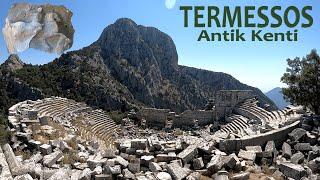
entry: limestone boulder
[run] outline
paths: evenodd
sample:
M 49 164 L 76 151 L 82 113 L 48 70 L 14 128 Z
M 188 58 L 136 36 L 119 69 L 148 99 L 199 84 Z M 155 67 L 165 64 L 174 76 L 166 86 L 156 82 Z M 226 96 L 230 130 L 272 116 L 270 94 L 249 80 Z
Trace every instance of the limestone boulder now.
M 248 151 L 240 150 L 238 154 L 238 157 L 242 158 L 246 160 L 255 161 L 256 157 L 256 152 L 252 151 Z
M 56 151 L 52 153 L 43 157 L 43 164 L 47 166 L 48 167 L 50 167 L 56 163 L 58 159 L 61 159 L 59 158 L 63 157 L 63 153 L 60 151 Z
M 181 167 L 178 163 L 171 163 L 167 165 L 167 170 L 169 174 L 170 174 L 172 178 L 173 176 L 173 179 L 177 180 L 181 180 L 187 177 L 191 172 L 191 170 L 190 169 Z
M 71 47 L 73 43 L 74 30 L 71 22 L 72 12 L 63 6 L 57 6 L 48 4 L 44 5 L 37 5 L 25 3 L 17 3 L 12 6 L 6 18 L 4 26 L 2 30 L 7 46 L 7 48 L 10 54 L 21 52 L 29 48 L 33 48 L 47 52 L 60 54 Z
M 287 177 L 289 177 L 295 179 L 300 179 L 305 176 L 307 175 L 307 173 L 305 169 L 300 165 L 298 165 L 286 162 L 284 162 L 280 164 L 280 171 Z
M 197 146 L 193 145 L 189 146 L 188 147 L 176 156 L 181 159 L 182 159 L 182 160 L 185 164 L 188 163 L 195 158 L 195 157 L 198 153 Z

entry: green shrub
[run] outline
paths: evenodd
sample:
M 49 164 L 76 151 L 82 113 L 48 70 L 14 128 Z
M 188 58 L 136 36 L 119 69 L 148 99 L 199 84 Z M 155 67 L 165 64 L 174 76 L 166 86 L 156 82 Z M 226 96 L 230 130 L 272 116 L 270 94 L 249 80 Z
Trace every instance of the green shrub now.
M 112 120 L 115 120 L 113 121 L 117 124 L 121 124 L 122 120 L 123 119 L 127 117 L 127 113 L 126 112 L 116 111 L 112 111 L 108 113 L 108 114 Z
M 0 115 L 0 145 L 2 145 L 8 142 L 9 132 L 7 129 L 7 122 L 6 118 L 3 117 L 5 116 Z

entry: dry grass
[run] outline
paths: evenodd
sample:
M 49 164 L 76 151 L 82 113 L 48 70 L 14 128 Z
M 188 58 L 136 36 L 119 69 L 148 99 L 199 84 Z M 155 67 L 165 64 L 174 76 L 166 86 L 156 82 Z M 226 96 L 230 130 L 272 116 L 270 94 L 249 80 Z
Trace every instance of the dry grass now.
M 31 125 L 32 133 L 33 136 L 37 135 L 38 132 L 41 131 L 41 125 L 39 123 L 35 123 Z
M 61 162 L 61 163 L 66 164 L 73 164 L 77 162 L 83 162 L 83 159 L 82 159 L 78 156 L 76 152 L 72 151 L 72 152 L 65 153 Z
M 41 134 L 37 134 L 33 136 L 34 139 L 41 142 L 41 143 L 46 144 L 48 143 L 50 139 L 45 135 Z
M 176 129 L 174 129 L 173 132 L 174 135 L 177 136 L 183 135 L 183 131 L 178 128 Z
M 212 178 L 205 176 L 201 175 L 200 178 L 200 180 L 212 180 Z
M 34 139 L 41 142 L 42 143 L 48 143 L 50 139 L 51 140 L 52 140 L 60 138 L 64 138 L 67 134 L 66 129 L 61 125 L 54 122 L 49 122 L 49 126 L 51 126 L 54 130 L 55 131 L 51 134 L 48 134 L 42 129 L 40 125 L 36 124 L 32 125 L 33 135 L 33 139 Z M 36 133 L 39 132 L 40 130 L 40 133 Z
M 15 150 L 15 155 L 18 156 L 22 156 L 23 160 L 29 159 L 32 155 L 33 154 L 29 151 L 24 150 L 26 151 L 24 151 L 22 150 L 17 150 L 16 152 Z
M 77 150 L 78 149 L 78 145 L 76 141 L 76 138 L 74 138 L 68 141 L 66 141 L 69 146 L 74 150 Z
M 266 165 L 262 165 L 262 172 L 267 175 L 272 175 L 273 173 L 273 171 L 269 168 L 270 167 Z
M 49 125 L 53 127 L 56 131 L 50 135 L 49 134 L 49 139 L 57 139 L 61 137 L 62 138 L 64 138 L 67 134 L 66 129 L 64 128 L 65 127 L 57 123 L 53 122 L 49 122 Z

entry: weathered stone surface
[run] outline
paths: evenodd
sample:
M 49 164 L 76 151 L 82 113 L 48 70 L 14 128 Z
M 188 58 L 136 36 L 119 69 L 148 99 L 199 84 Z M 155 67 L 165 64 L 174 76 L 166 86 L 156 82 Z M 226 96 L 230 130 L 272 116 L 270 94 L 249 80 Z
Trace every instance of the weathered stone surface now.
M 284 142 L 282 146 L 282 153 L 283 157 L 287 158 L 287 159 L 291 158 L 292 154 L 292 150 L 290 145 L 288 143 Z
M 115 161 L 123 167 L 127 167 L 129 163 L 129 162 L 120 156 L 117 156 L 115 159 Z
M 141 159 L 141 164 L 148 167 L 150 162 L 153 162 L 154 160 L 154 156 L 150 155 L 148 156 L 143 156 L 139 159 Z
M 28 171 L 29 170 L 22 166 L 21 162 L 18 161 L 12 149 L 9 144 L 5 144 L 2 148 L 3 150 L 3 154 L 5 155 L 7 163 L 8 163 L 10 170 L 12 175 L 22 175 L 27 173 Z
M 158 164 L 154 162 L 150 162 L 149 165 L 149 169 L 153 172 L 157 172 L 162 170 L 162 169 L 159 164 Z
M 229 180 L 229 179 L 228 176 L 229 178 L 229 173 L 226 171 L 219 171 L 214 175 L 214 179 L 217 180 Z
M 73 170 L 71 173 L 71 180 L 78 180 L 82 172 L 81 170 Z
M 73 42 L 73 38 L 74 30 L 71 22 L 72 12 L 64 7 L 62 6 L 55 6 L 47 4 L 45 5 L 35 5 L 24 3 L 17 3 L 12 6 L 6 19 L 4 28 L 2 30 L 7 46 L 9 53 L 14 53 L 21 52 L 29 48 L 33 48 L 41 50 L 52 53 L 56 53 L 60 54 L 71 47 Z
M 32 180 L 34 179 L 30 176 L 32 175 L 27 174 L 23 174 L 25 175 L 20 175 L 15 177 L 14 180 Z
M 52 149 L 51 145 L 47 144 L 44 144 L 40 146 L 40 151 L 43 155 L 47 155 L 51 153 L 52 153 Z
M 255 152 L 257 157 L 262 157 L 262 150 L 261 146 L 246 146 L 246 151 L 251 151 Z
M 72 150 L 72 148 L 66 143 L 68 142 L 62 141 L 60 143 L 60 150 L 64 151 L 62 152 L 67 152 Z
M 297 151 L 311 151 L 312 149 L 311 145 L 308 143 L 296 143 L 298 144 L 294 145 L 294 149 Z
M 105 174 L 101 174 L 99 175 L 95 175 L 95 180 L 112 180 L 112 176 L 110 175 Z
M 72 178 L 70 178 L 68 170 L 64 169 L 60 169 L 54 173 L 48 180 L 61 180 L 61 179 L 65 180 L 69 180 Z
M 80 180 L 91 180 L 91 178 L 93 171 L 92 172 L 89 168 L 85 168 L 81 173 L 79 179 Z
M 133 161 L 132 159 L 128 165 L 128 168 L 131 172 L 136 173 L 140 172 L 140 159 L 133 159 Z
M 87 160 L 88 167 L 92 170 L 93 170 L 98 166 L 102 166 L 103 162 L 101 154 L 97 153 L 99 154 L 97 154 L 90 156 L 89 157 Z
M 40 118 L 39 116 L 39 121 L 42 126 L 47 125 L 49 125 L 49 120 L 50 122 L 52 118 L 48 116 L 41 116 Z
M 123 169 L 123 172 L 122 170 L 123 174 L 122 172 L 123 175 L 125 179 L 135 179 L 135 178 L 134 174 L 127 169 Z
M 182 168 L 179 164 L 175 163 L 171 163 L 167 165 L 167 170 L 170 175 L 171 175 L 173 179 L 177 180 L 181 180 L 188 176 L 191 172 L 192 171 L 186 168 Z
M 26 163 L 31 163 L 31 162 L 36 164 L 36 163 L 40 162 L 43 158 L 43 156 L 39 153 L 33 155 L 28 159 L 23 162 Z
M 158 162 L 169 162 L 176 159 L 177 157 L 172 155 L 166 154 L 158 154 L 156 157 Z
M 291 158 L 291 162 L 295 164 L 299 164 L 303 163 L 304 159 L 304 154 L 300 153 L 302 152 L 298 152 L 294 154 L 293 154 Z
M 189 163 L 198 153 L 197 146 L 195 145 L 191 145 L 189 146 L 176 156 L 181 159 L 182 159 L 182 160 L 184 163 L 185 164 Z
M 160 172 L 159 174 L 158 172 L 156 176 L 158 180 L 172 180 L 172 179 L 169 173 L 164 172 Z
M 138 150 L 143 150 L 147 148 L 148 142 L 148 140 L 146 139 L 135 139 L 131 140 L 131 148 L 133 148 L 137 150 L 140 149 Z
M 0 149 L 0 164 L 1 166 L 0 179 L 6 179 L 10 180 L 14 179 L 12 177 L 8 163 L 7 163 L 5 155 L 4 155 L 1 146 Z
M 107 149 L 102 153 L 102 157 L 109 158 L 115 158 L 116 157 L 115 152 L 115 151 L 111 149 Z
M 315 172 L 314 173 L 320 170 L 320 157 L 318 157 L 308 162 L 307 166 L 313 171 L 311 172 Z
M 307 143 L 311 143 L 309 144 L 314 145 L 317 143 L 317 139 L 315 135 L 314 135 L 309 132 L 306 133 L 306 138 L 305 138 Z
M 200 180 L 201 178 L 201 174 L 198 172 L 195 172 L 191 173 L 188 177 L 187 175 L 186 180 Z M 203 177 L 202 179 L 204 179 Z
M 307 131 L 301 128 L 297 128 L 295 129 L 290 133 L 288 134 L 290 139 L 293 141 L 298 141 L 303 137 L 305 136 Z
M 49 167 L 50 167 L 56 163 L 58 159 L 60 159 L 63 155 L 64 154 L 60 151 L 56 151 L 52 153 L 43 157 L 43 164 Z
M 234 153 L 224 158 L 225 166 L 229 168 L 229 169 L 233 169 L 236 165 L 240 163 L 239 159 Z
M 193 168 L 196 170 L 198 170 L 204 167 L 204 163 L 202 159 L 202 157 L 198 158 L 197 158 L 193 160 Z
M 300 165 L 298 165 L 286 162 L 284 162 L 280 164 L 280 170 L 286 177 L 290 177 L 294 179 L 300 179 L 305 176 L 307 175 L 306 170 Z
M 257 154 L 253 151 L 248 151 L 240 150 L 238 154 L 238 157 L 242 158 L 246 160 L 255 161 L 256 155 Z
M 205 142 L 201 143 L 199 147 L 198 146 L 199 151 L 204 152 L 208 154 L 209 154 L 213 151 L 211 150 L 214 150 L 216 144 L 218 144 L 214 141 L 211 141 L 209 142 Z
M 116 165 L 113 167 L 109 166 L 105 166 L 105 171 L 103 172 L 107 174 L 118 175 L 116 174 L 121 174 L 121 166 L 120 165 Z
M 97 174 L 102 174 L 103 170 L 104 169 L 100 166 L 98 166 L 92 171 L 95 173 L 92 173 L 96 175 Z
M 274 157 L 273 156 L 273 154 L 276 150 L 275 142 L 273 141 L 268 141 L 265 147 L 265 149 L 263 153 L 263 157 L 268 158 Z
M 209 171 L 213 173 L 218 171 L 219 170 L 224 166 L 223 157 L 220 155 L 215 155 L 211 158 L 210 162 L 206 165 L 206 167 Z

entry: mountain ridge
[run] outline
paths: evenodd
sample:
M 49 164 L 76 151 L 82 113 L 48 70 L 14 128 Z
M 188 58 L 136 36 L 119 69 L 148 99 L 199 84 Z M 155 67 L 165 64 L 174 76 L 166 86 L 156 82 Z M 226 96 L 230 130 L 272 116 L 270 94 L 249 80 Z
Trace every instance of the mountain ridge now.
M 277 87 L 265 93 L 268 98 L 270 99 L 276 104 L 279 109 L 282 109 L 287 106 L 291 104 L 284 99 L 284 95 L 282 93 L 282 88 L 278 87 Z
M 253 90 L 260 100 L 262 105 L 269 104 L 275 109 L 275 105 L 258 89 L 242 83 L 227 73 L 215 72 L 184 66 L 178 64 L 178 56 L 175 45 L 171 37 L 155 28 L 138 25 L 132 20 L 127 18 L 123 18 L 108 26 L 104 29 L 99 39 L 88 46 L 78 50 L 68 52 L 48 64 L 38 66 L 26 65 L 22 68 L 11 74 L 12 78 L 18 79 L 22 83 L 40 90 L 44 96 L 62 96 L 80 101 L 84 101 L 89 105 L 98 107 L 107 110 L 120 110 L 125 111 L 131 108 L 137 108 L 143 106 L 162 108 L 167 108 L 178 112 L 188 109 L 202 109 L 210 98 L 214 97 L 215 92 L 219 90 L 232 90 L 236 89 L 243 90 Z

